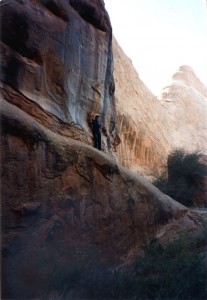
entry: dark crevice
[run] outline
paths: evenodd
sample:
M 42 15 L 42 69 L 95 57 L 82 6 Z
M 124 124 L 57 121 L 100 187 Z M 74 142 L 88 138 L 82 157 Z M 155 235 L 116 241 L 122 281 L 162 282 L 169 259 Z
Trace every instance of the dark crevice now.
M 32 45 L 28 43 L 29 37 L 29 21 L 26 15 L 22 14 L 21 15 L 14 13 L 10 15 L 3 15 L 2 20 L 2 36 L 1 36 L 3 43 L 10 47 L 12 49 L 19 53 L 22 56 L 32 60 L 39 64 L 43 63 L 42 62 L 42 59 L 40 54 L 37 48 L 36 48 Z
M 1 81 L 9 85 L 18 90 L 19 89 L 18 74 L 22 64 L 21 60 L 20 62 L 16 57 L 9 57 L 7 60 L 7 64 L 2 66 L 2 71 L 0 75 Z
M 111 28 L 109 19 L 108 19 L 106 14 L 101 10 L 102 12 L 101 14 L 95 6 L 93 6 L 88 0 L 87 2 L 82 0 L 71 0 L 70 3 L 70 4 L 78 13 L 85 21 L 91 24 L 98 29 L 104 32 L 110 31 L 110 27 Z
M 64 20 L 64 21 L 68 21 L 68 16 L 64 10 L 58 6 L 58 5 L 55 0 L 51 1 L 52 0 L 42 0 L 41 2 L 51 13 L 60 18 Z

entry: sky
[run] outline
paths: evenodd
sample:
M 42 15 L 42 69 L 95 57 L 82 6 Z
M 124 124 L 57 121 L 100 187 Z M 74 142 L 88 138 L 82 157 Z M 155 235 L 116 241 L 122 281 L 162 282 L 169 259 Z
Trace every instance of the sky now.
M 141 79 L 155 95 L 159 95 L 162 89 L 169 83 L 172 76 L 181 65 L 188 65 L 193 69 L 200 80 L 207 86 L 207 9 L 206 0 L 104 0 L 106 8 L 109 14 L 112 23 L 113 33 L 119 44 L 126 54 L 131 60 Z

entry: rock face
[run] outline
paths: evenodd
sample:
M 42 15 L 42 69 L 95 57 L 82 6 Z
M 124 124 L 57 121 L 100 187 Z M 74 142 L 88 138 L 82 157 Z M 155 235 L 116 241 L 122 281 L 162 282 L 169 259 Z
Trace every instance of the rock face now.
M 196 231 L 205 221 L 206 213 L 192 212 L 162 193 L 144 179 L 119 165 L 109 153 L 112 146 L 119 142 L 116 126 L 117 116 L 115 106 L 110 23 L 102 0 L 48 1 L 20 1 L 9 1 L 1 7 L 2 19 L 2 97 L 0 105 L 1 127 L 1 190 L 2 232 L 2 298 L 7 299 L 72 299 L 68 294 L 68 284 L 72 285 L 73 279 L 77 274 L 73 261 L 75 249 L 84 249 L 93 248 L 107 264 L 115 266 L 126 261 L 134 255 L 143 245 L 145 235 L 156 235 L 164 240 L 169 238 L 167 232 L 173 232 L 174 237 L 181 232 Z M 102 148 L 107 154 L 92 147 L 92 141 L 87 122 L 87 114 L 92 110 L 100 112 L 108 136 Z M 155 165 L 156 157 L 162 158 L 162 152 L 158 148 L 150 166 Z M 153 141 L 149 139 L 149 150 L 145 158 L 151 157 Z M 133 122 L 129 123 L 125 122 L 121 129 L 128 127 L 131 135 Z M 78 264 L 84 257 L 77 252 L 76 260 Z M 119 116 L 119 124 L 123 123 L 123 118 Z
M 172 147 L 176 148 L 180 147 L 192 152 L 198 150 L 205 154 L 207 153 L 207 89 L 200 81 L 190 67 L 182 65 L 172 78 L 172 81 L 170 85 L 164 88 L 160 98 L 162 104 L 166 110 L 166 113 L 172 125 L 171 133 L 169 136 Z
M 2 226 L 3 236 L 2 243 L 3 255 L 2 264 L 3 274 L 2 279 L 3 297 L 12 299 L 49 298 L 62 291 L 73 262 L 71 258 L 75 247 L 86 248 L 90 246 L 108 263 L 119 264 L 124 262 L 136 253 L 143 245 L 145 235 L 151 235 L 156 234 L 164 240 L 169 238 L 166 232 L 173 231 L 173 236 L 184 231 L 196 231 L 204 222 L 207 215 L 190 211 L 161 192 L 144 179 L 117 164 L 107 155 L 83 143 L 62 136 L 46 128 L 22 110 L 6 101 L 1 101 L 2 136 L 1 140 L 2 158 Z M 60 291 L 56 286 L 59 281 Z M 78 259 L 83 259 L 79 254 Z
M 153 171 L 157 170 L 165 161 L 168 152 L 170 151 L 171 147 L 168 136 L 171 129 L 168 120 L 165 115 L 166 111 L 157 99 L 140 79 L 129 58 L 128 58 L 120 47 L 115 39 L 113 39 L 114 61 L 114 75 L 116 88 L 115 95 L 117 107 L 119 135 L 122 142 L 117 149 L 117 155 L 119 160 L 123 165 L 140 173 L 143 175 L 149 174 Z
M 206 154 L 207 152 L 207 90 L 197 77 L 191 68 L 183 65 L 178 72 L 173 76 L 171 84 L 163 90 L 162 96 L 159 100 L 154 96 L 140 79 L 129 58 L 127 57 L 114 38 L 113 42 L 114 56 L 114 74 L 116 89 L 115 94 L 117 107 L 119 135 L 122 142 L 117 150 L 117 155 L 120 162 L 125 166 L 138 172 L 143 175 L 150 175 L 166 163 L 166 159 L 169 153 L 176 148 L 182 148 L 190 152 L 199 150 Z
M 7 100 L 24 108 L 29 99 L 29 111 L 34 113 L 38 110 L 44 112 L 48 119 L 55 117 L 64 134 L 91 144 L 91 133 L 88 127 L 87 118 L 89 112 L 101 113 L 102 123 L 108 135 L 108 140 L 104 139 L 103 150 L 110 151 L 110 147 L 116 137 L 115 127 L 116 117 L 114 102 L 114 84 L 112 72 L 113 65 L 111 41 L 111 27 L 108 15 L 104 8 L 103 0 L 66 1 L 46 0 L 41 1 L 10 1 L 1 7 L 2 19 L 2 60 L 3 64 L 1 73 L 3 83 L 20 92 L 22 97 L 18 96 L 18 101 L 14 100 L 12 95 L 5 91 Z M 39 118 L 39 113 L 34 117 Z

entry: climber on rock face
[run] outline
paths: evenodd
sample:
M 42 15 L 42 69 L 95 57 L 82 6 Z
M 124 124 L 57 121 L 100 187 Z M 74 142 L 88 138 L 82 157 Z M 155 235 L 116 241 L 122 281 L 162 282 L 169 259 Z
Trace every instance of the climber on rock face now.
M 94 118 L 92 114 L 91 113 L 90 122 L 90 127 L 91 127 L 94 139 L 95 147 L 96 148 L 100 150 L 101 150 L 101 123 L 99 119 L 99 114 L 96 114 Z

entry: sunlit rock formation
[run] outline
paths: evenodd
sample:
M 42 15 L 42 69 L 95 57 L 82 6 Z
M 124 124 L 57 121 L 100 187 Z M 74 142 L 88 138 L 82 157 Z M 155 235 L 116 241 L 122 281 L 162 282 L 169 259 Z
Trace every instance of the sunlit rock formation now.
M 126 262 L 143 248 L 144 236 L 156 235 L 160 239 L 165 240 L 178 235 L 182 232 L 195 231 L 202 227 L 206 217 L 205 213 L 193 212 L 162 193 L 140 176 L 126 169 L 114 160 L 112 150 L 120 141 L 117 132 L 117 113 L 115 105 L 111 40 L 111 26 L 102 0 L 27 1 L 7 1 L 6 5 L 1 6 L 2 22 L 2 73 L 2 97 L 0 105 L 1 123 L 1 203 L 2 221 L 1 225 L 2 241 L 2 295 L 4 299 L 72 299 L 67 293 L 73 279 L 74 249 L 93 249 L 108 264 L 115 267 Z M 140 149 L 144 149 L 145 157 L 142 153 L 141 167 L 151 158 L 150 167 L 157 166 L 170 146 L 162 137 L 165 130 L 164 115 L 162 124 L 158 125 L 162 106 L 157 107 L 154 96 L 144 87 L 140 92 L 144 100 L 146 91 L 151 97 L 152 112 L 156 113 L 153 118 L 144 104 L 146 114 L 140 113 L 143 125 L 141 130 L 135 121 L 136 109 L 131 123 L 127 123 L 133 110 L 128 111 L 127 119 L 124 126 L 123 118 L 117 105 L 118 115 L 121 135 L 124 127 L 126 134 L 138 130 L 145 138 L 144 142 L 139 142 L 140 148 L 135 148 L 138 158 Z M 88 114 L 91 110 L 101 113 L 103 125 L 108 136 L 104 138 L 103 151 L 92 148 L 91 134 L 87 121 Z M 156 120 L 157 137 L 153 137 L 153 130 L 145 132 L 149 119 Z M 78 264 L 85 254 L 83 250 L 76 257 Z M 151 151 L 155 144 L 155 154 Z
M 127 57 L 114 38 L 113 40 L 114 60 L 114 75 L 116 88 L 115 92 L 116 104 L 118 115 L 118 121 L 119 135 L 122 141 L 120 145 L 117 149 L 117 155 L 120 162 L 125 166 L 137 171 L 143 175 L 149 175 L 159 169 L 161 165 L 165 163 L 165 159 L 171 148 L 168 137 L 171 129 L 164 109 L 158 100 L 141 80 L 137 72 L 133 66 L 131 60 Z
M 122 141 L 120 145 L 117 149 L 117 155 L 119 160 L 123 165 L 144 175 L 152 175 L 161 168 L 166 161 L 168 155 L 174 148 L 182 148 L 189 152 L 196 151 L 200 151 L 205 154 L 207 153 L 207 91 L 205 87 L 199 80 L 191 68 L 186 66 L 181 67 L 179 71 L 173 76 L 171 84 L 163 89 L 160 99 L 156 98 L 141 80 L 138 74 L 134 68 L 131 61 L 125 54 L 118 44 L 113 38 L 114 60 L 114 74 L 116 89 L 115 93 L 118 116 L 118 121 L 119 135 Z
M 205 154 L 207 154 L 207 89 L 197 77 L 193 70 L 188 66 L 181 66 L 177 72 L 173 75 L 171 83 L 163 89 L 160 99 L 162 104 L 166 110 L 166 115 L 172 125 L 169 136 L 169 140 L 172 147 L 177 148 L 183 148 L 191 152 L 194 151 L 200 151 Z

